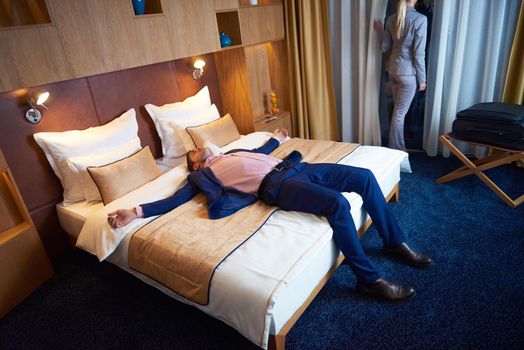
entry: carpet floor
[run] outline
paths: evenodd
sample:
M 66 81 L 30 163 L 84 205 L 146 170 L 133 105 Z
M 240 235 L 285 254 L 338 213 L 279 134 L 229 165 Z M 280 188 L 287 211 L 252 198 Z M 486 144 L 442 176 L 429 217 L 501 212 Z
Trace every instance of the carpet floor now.
M 415 297 L 402 304 L 381 303 L 356 294 L 354 277 L 347 264 L 341 266 L 288 334 L 286 348 L 292 349 L 524 349 L 524 204 L 515 209 L 508 207 L 476 177 L 471 176 L 442 185 L 436 184 L 435 179 L 459 166 L 457 159 L 430 158 L 421 153 L 411 153 L 413 174 L 402 174 L 400 202 L 390 204 L 410 244 L 433 258 L 434 264 L 430 269 L 415 269 L 381 255 L 381 242 L 373 226 L 362 240 L 368 255 L 387 279 L 412 285 L 416 291 Z M 233 329 L 193 308 L 177 302 L 109 263 L 98 263 L 96 258 L 77 250 L 53 262 L 57 274 L 0 321 L 0 349 L 164 349 L 258 349 Z M 504 166 L 487 172 L 513 198 L 524 192 L 524 169 L 513 166 Z

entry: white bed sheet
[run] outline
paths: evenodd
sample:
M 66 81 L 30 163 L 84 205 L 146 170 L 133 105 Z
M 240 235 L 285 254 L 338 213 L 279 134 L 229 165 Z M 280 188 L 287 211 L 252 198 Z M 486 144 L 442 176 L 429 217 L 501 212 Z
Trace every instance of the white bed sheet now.
M 127 251 L 131 234 L 125 238 L 108 260 L 149 284 L 178 300 L 192 305 L 236 328 L 242 334 L 259 346 L 266 348 L 268 333 L 276 334 L 308 297 L 319 281 L 328 271 L 340 254 L 331 238 L 331 229 L 324 219 L 308 214 L 292 212 L 277 211 L 258 232 L 225 260 L 218 268 L 211 283 L 210 302 L 207 306 L 198 305 L 185 299 L 151 279 L 127 267 Z M 384 194 L 388 194 L 400 179 L 400 163 L 407 157 L 406 153 L 380 147 L 362 146 L 340 162 L 344 164 L 370 168 L 375 174 Z M 67 231 L 74 236 L 73 227 L 78 231 L 79 222 L 100 209 L 81 204 L 59 208 L 59 216 Z M 352 215 L 357 227 L 361 227 L 367 219 L 366 213 L 361 209 L 362 201 L 358 194 L 344 194 L 352 206 Z M 230 148 L 251 148 L 263 143 L 267 138 L 259 135 L 256 143 L 235 145 Z M 288 247 L 300 246 L 302 248 L 290 253 Z M 67 225 L 68 220 L 76 221 L 75 225 Z M 310 226 L 315 227 L 314 232 L 307 232 Z M 230 286 L 236 286 L 233 291 Z

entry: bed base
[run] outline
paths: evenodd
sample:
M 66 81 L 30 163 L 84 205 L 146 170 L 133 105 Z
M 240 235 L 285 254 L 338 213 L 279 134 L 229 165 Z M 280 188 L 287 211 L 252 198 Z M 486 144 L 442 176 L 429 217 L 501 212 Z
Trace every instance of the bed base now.
M 344 260 L 344 256 L 340 255 L 338 259 L 319 282 L 305 301 L 286 323 L 277 334 L 269 336 L 268 349 L 273 350 L 285 350 L 285 340 L 288 333 L 320 291 Z M 391 192 L 386 197 L 386 201 L 399 202 L 399 183 L 396 183 Z M 368 219 L 358 231 L 359 236 L 362 237 L 372 223 L 372 219 Z

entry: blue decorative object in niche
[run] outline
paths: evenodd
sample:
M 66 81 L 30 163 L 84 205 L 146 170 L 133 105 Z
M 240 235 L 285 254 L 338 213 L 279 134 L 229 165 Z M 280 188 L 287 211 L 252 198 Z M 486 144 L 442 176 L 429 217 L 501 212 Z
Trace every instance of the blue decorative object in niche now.
M 220 34 L 220 43 L 222 48 L 226 47 L 231 46 L 232 42 L 231 38 L 226 33 L 222 32 Z
M 145 4 L 146 0 L 132 0 L 132 3 L 135 15 L 143 15 L 145 11 Z

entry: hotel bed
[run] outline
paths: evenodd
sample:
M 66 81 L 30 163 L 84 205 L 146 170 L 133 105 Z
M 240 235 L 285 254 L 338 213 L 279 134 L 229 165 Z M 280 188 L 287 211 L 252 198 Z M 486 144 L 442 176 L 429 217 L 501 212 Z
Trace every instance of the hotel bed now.
M 283 346 L 285 335 L 334 270 L 342 260 L 339 250 L 334 245 L 331 228 L 325 219 L 311 214 L 276 210 L 260 229 L 222 262 L 216 270 L 210 284 L 209 304 L 201 305 L 184 298 L 156 281 L 128 267 L 128 247 L 133 232 L 153 218 L 136 220 L 136 225 L 129 224 L 125 231 L 118 233 L 114 251 L 106 258 L 112 263 L 177 300 L 194 306 L 232 326 L 254 343 L 263 348 L 267 348 L 270 335 L 274 336 L 272 345 Z M 182 184 L 188 173 L 184 157 L 158 159 L 157 163 L 164 173 L 156 179 L 104 206 L 101 202 L 89 205 L 85 201 L 67 205 L 57 204 L 57 212 L 62 226 L 71 236 L 78 237 L 81 231 L 83 236 L 101 235 L 104 231 L 97 231 L 99 226 L 108 226 L 105 222 L 107 213 L 118 208 L 125 208 L 169 196 Z M 373 171 L 384 194 L 388 199 L 397 195 L 401 164 L 407 162 L 407 153 L 382 147 L 360 146 L 338 163 L 367 168 Z M 344 193 L 351 206 L 351 212 L 356 225 L 362 233 L 369 224 L 369 218 L 363 209 L 361 197 L 354 193 Z M 254 148 L 263 144 L 272 134 L 257 132 L 241 138 L 223 147 L 223 151 L 238 148 Z

